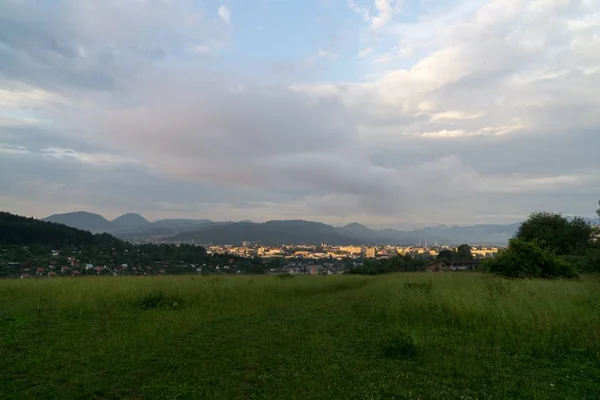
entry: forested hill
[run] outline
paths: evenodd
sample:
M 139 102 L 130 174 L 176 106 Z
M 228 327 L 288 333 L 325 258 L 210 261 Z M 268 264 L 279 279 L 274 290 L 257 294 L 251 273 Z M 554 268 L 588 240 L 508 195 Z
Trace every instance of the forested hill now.
M 11 245 L 28 245 L 35 244 L 58 245 L 100 245 L 119 244 L 123 242 L 109 234 L 93 234 L 87 231 L 72 228 L 65 225 L 49 222 L 42 221 L 32 218 L 28 218 L 4 212 L 0 212 L 0 244 Z

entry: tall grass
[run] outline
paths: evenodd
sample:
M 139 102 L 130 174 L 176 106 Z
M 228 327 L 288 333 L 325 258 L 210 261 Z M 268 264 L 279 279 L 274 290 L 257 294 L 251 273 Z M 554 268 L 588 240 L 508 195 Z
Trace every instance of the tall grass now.
M 289 280 L 266 276 L 196 277 L 182 276 L 16 280 L 0 281 L 0 390 L 6 398 L 429 398 L 599 398 L 600 379 L 600 280 L 588 276 L 576 281 L 513 281 L 476 274 L 415 274 L 370 277 L 354 276 L 295 277 Z

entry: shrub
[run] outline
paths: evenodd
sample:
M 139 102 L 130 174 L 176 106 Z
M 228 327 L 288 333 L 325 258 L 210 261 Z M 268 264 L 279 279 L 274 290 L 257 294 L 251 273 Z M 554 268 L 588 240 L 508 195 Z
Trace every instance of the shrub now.
M 433 288 L 433 284 L 430 280 L 430 282 L 408 282 L 404 283 L 404 288 L 410 290 L 420 291 L 426 293 L 430 293 Z
M 484 269 L 490 273 L 512 278 L 573 278 L 577 277 L 577 271 L 572 265 L 552 252 L 541 248 L 536 241 L 529 242 L 521 239 L 511 239 L 507 249 L 499 253 L 496 258 L 488 260 L 484 263 Z
M 178 296 L 168 296 L 162 291 L 153 291 L 144 295 L 135 302 L 135 306 L 140 309 L 145 310 L 152 310 L 156 309 L 167 310 L 177 310 L 181 309 L 184 304 L 184 299 Z
M 387 337 L 383 346 L 383 354 L 385 358 L 394 359 L 406 359 L 411 358 L 417 355 L 417 347 L 412 336 L 402 332 L 395 332 Z
M 149 310 L 158 308 L 166 304 L 166 297 L 164 293 L 159 291 L 155 291 L 147 294 L 142 297 L 138 302 L 138 307 L 144 310 Z
M 563 259 L 564 259 L 576 267 L 579 272 L 590 273 L 596 273 L 600 272 L 600 248 L 596 247 L 591 247 L 581 254 L 564 256 Z

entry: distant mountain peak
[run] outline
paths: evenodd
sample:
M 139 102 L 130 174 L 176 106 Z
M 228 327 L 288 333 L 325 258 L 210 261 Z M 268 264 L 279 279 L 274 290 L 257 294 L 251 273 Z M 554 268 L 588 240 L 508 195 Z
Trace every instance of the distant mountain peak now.
M 361 224 L 356 222 L 352 222 L 342 227 L 344 228 L 353 229 L 370 229 L 364 225 Z
M 131 226 L 129 227 L 147 225 L 151 223 L 139 214 L 135 213 L 126 213 L 115 219 L 111 222 L 115 225 L 122 226 Z
M 111 228 L 112 224 L 101 215 L 84 211 L 78 211 L 76 212 L 72 212 L 60 214 L 55 214 L 43 219 L 45 221 L 58 223 L 79 229 L 87 230 L 93 232 L 105 231 Z

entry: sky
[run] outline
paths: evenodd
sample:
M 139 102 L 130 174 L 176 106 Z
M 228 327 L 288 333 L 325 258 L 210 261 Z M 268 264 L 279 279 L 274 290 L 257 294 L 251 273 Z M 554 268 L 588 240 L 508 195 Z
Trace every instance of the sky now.
M 356 221 L 374 227 L 413 227 L 442 224 L 509 223 L 523 219 L 532 211 L 541 210 L 593 217 L 600 194 L 600 2 L 591 0 L 85 0 L 0 0 L 0 210 L 36 217 L 82 209 L 112 218 L 126 212 L 138 212 L 148 218 L 208 218 L 219 220 L 307 219 L 340 225 Z

